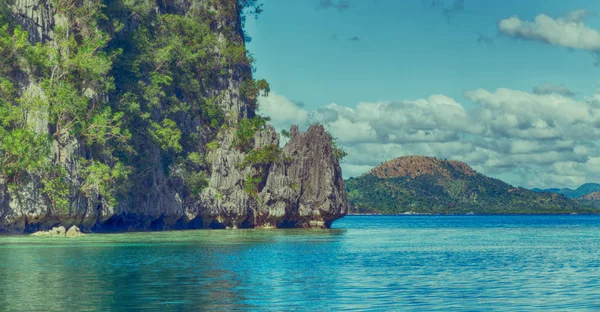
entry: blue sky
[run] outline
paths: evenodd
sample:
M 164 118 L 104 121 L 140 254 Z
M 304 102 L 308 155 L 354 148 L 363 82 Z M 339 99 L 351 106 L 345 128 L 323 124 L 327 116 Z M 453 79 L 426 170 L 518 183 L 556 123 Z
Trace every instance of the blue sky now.
M 273 93 L 261 102 L 265 113 L 272 115 L 274 124 L 280 128 L 307 121 L 305 115 L 312 112 L 322 121 L 331 124 L 331 129 L 350 153 L 343 166 L 345 176 L 357 176 L 386 159 L 412 154 L 423 154 L 466 161 L 480 171 L 513 184 L 527 186 L 575 186 L 584 182 L 600 182 L 600 171 L 591 170 L 600 159 L 595 137 L 596 115 L 600 116 L 595 100 L 600 68 L 594 65 L 600 44 L 595 32 L 600 29 L 600 1 L 576 1 L 390 0 L 262 0 L 264 11 L 257 20 L 249 18 L 245 29 L 253 39 L 247 46 L 257 59 L 255 77 L 269 80 Z M 398 118 L 380 122 L 381 117 L 362 118 L 374 110 Z M 451 106 L 457 111 L 445 111 Z M 569 115 L 576 110 L 580 115 Z

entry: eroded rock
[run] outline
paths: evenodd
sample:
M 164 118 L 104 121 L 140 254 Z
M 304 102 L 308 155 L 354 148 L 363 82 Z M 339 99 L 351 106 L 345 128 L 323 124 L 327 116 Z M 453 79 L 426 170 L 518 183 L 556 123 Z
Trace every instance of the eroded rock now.
M 204 151 L 204 145 L 215 138 L 219 148 L 206 152 L 206 160 L 210 169 L 208 187 L 198 196 L 186 198 L 180 182 L 165 173 L 166 165 L 160 153 L 147 151 L 147 162 L 154 168 L 151 185 L 132 180 L 134 187 L 143 187 L 142 196 L 125 199 L 115 206 L 93 190 L 84 194 L 78 189 L 85 178 L 78 170 L 78 161 L 81 157 L 82 144 L 76 138 L 66 135 L 62 141 L 53 140 L 51 148 L 52 161 L 67 170 L 70 193 L 68 197 L 69 205 L 67 211 L 57 210 L 43 193 L 43 186 L 35 176 L 22 175 L 17 186 L 9 186 L 0 176 L 0 232 L 21 233 L 42 229 L 32 235 L 49 236 L 80 235 L 82 231 L 112 231 L 217 228 L 326 227 L 348 212 L 339 163 L 332 154 L 331 139 L 321 126 L 312 126 L 303 134 L 296 127 L 292 129 L 290 142 L 284 147 L 284 158 L 261 169 L 262 180 L 256 194 L 249 195 L 244 189 L 247 177 L 255 169 L 238 167 L 247 154 L 234 147 L 236 121 L 255 115 L 255 111 L 241 96 L 240 87 L 245 79 L 251 76 L 251 67 L 236 66 L 212 85 L 209 93 L 220 99 L 217 103 L 231 121 L 230 127 L 218 133 L 204 133 L 198 139 L 194 151 Z M 64 25 L 51 0 L 16 0 L 12 8 L 16 18 L 29 32 L 31 43 L 53 42 L 56 25 Z M 188 10 L 204 10 L 208 1 L 156 1 L 158 14 L 162 14 L 161 8 L 175 14 L 183 14 Z M 256 149 L 269 145 L 279 145 L 279 136 L 272 126 L 266 126 L 264 130 L 258 132 L 253 140 Z M 227 41 L 219 27 L 226 24 L 234 25 L 239 37 L 244 38 L 239 17 L 222 14 L 217 16 L 230 16 L 228 20 L 219 20 L 214 30 L 222 42 Z M 48 132 L 47 112 L 42 111 L 27 120 L 37 133 Z M 27 79 L 25 72 L 20 74 L 24 77 L 18 84 L 21 93 L 26 92 L 43 98 L 42 90 L 32 83 L 37 79 Z M 185 126 L 194 129 L 202 126 L 199 116 L 186 116 Z M 93 90 L 85 90 L 85 96 L 99 99 L 104 98 Z M 57 224 L 76 225 L 68 230 L 53 227 Z
M 79 227 L 78 227 L 74 225 L 70 227 L 68 231 L 66 230 L 64 226 L 53 227 L 53 228 L 47 231 L 39 231 L 32 234 L 30 235 L 34 236 L 38 236 L 61 237 L 80 237 L 85 235 L 80 231 Z
M 65 236 L 66 234 L 66 230 L 64 226 L 58 226 L 60 227 L 55 227 L 47 231 L 39 231 L 32 234 L 30 235 L 37 236 L 54 236 L 52 237 Z
M 81 233 L 80 229 L 77 226 L 73 225 L 66 233 L 65 235 L 68 237 L 80 237 L 86 235 L 82 233 Z

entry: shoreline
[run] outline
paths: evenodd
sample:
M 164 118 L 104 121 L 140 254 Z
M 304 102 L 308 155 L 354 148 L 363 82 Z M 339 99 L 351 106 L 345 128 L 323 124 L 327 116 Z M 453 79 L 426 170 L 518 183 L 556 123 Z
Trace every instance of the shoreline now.
M 475 213 L 453 214 L 444 214 L 422 213 L 399 213 L 395 214 L 391 213 L 349 213 L 345 216 L 563 216 L 574 215 L 583 216 L 587 215 L 594 216 L 600 215 L 600 213 L 535 213 L 527 214 L 525 213 L 521 214 L 517 213 L 509 214 L 479 214 Z

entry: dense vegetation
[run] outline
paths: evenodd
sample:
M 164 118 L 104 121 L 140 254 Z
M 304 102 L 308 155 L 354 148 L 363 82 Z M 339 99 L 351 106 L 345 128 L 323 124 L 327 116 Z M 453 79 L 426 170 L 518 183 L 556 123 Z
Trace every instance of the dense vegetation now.
M 585 213 L 598 211 L 591 206 L 584 207 L 560 194 L 538 193 L 522 188 L 515 188 L 499 180 L 487 177 L 478 173 L 471 174 L 470 167 L 468 172 L 458 170 L 447 161 L 441 161 L 439 172 L 450 172 L 447 176 L 440 174 L 424 174 L 416 176 L 409 175 L 383 178 L 370 174 L 346 180 L 345 185 L 351 212 L 368 213 L 382 213 L 391 214 L 411 212 L 420 213 L 445 214 L 463 214 L 467 213 L 490 214 Z
M 53 41 L 30 44 L 27 33 L 11 17 L 5 4 L 0 9 L 0 177 L 12 188 L 24 181 L 37 181 L 55 212 L 68 212 L 70 197 L 81 193 L 100 197 L 108 204 L 115 205 L 124 198 L 134 198 L 147 188 L 157 187 L 157 179 L 164 176 L 163 183 L 180 186 L 182 193 L 191 198 L 198 195 L 207 184 L 208 165 L 204 158 L 207 151 L 218 147 L 215 137 L 221 129 L 238 127 L 236 145 L 240 150 L 250 151 L 253 134 L 264 126 L 265 119 L 254 115 L 258 95 L 269 90 L 267 81 L 253 79 L 251 74 L 252 58 L 245 48 L 243 34 L 234 22 L 235 15 L 258 14 L 262 10 L 256 0 L 209 0 L 207 5 L 216 9 L 211 11 L 198 1 L 193 1 L 184 9 L 174 1 L 134 1 L 128 0 L 100 1 L 52 0 L 58 17 Z M 241 77 L 241 95 L 247 106 L 244 112 L 232 114 L 219 107 L 221 83 L 232 75 Z

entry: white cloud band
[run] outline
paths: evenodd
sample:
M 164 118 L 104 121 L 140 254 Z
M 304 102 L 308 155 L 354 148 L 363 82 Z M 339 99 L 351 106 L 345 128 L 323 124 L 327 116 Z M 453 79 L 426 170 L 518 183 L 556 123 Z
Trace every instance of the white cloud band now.
M 433 95 L 428 98 L 408 101 L 363 102 L 352 108 L 329 104 L 311 113 L 274 92 L 260 100 L 261 113 L 270 116 L 277 129 L 288 128 L 292 124 L 305 125 L 310 122 L 312 114 L 318 120 L 328 125 L 331 132 L 349 152 L 344 168 L 345 177 L 360 175 L 383 161 L 406 155 L 426 155 L 465 161 L 479 171 L 484 173 L 507 178 L 509 183 L 520 185 L 544 187 L 572 183 L 573 185 L 587 181 L 600 181 L 600 169 L 591 170 L 600 160 L 600 152 L 596 146 L 600 133 L 600 116 L 599 95 L 594 95 L 588 100 L 577 100 L 572 97 L 558 93 L 545 93 L 539 94 L 503 88 L 492 91 L 481 89 L 465 92 L 464 96 L 477 105 L 474 109 L 467 110 L 456 100 L 443 95 Z

